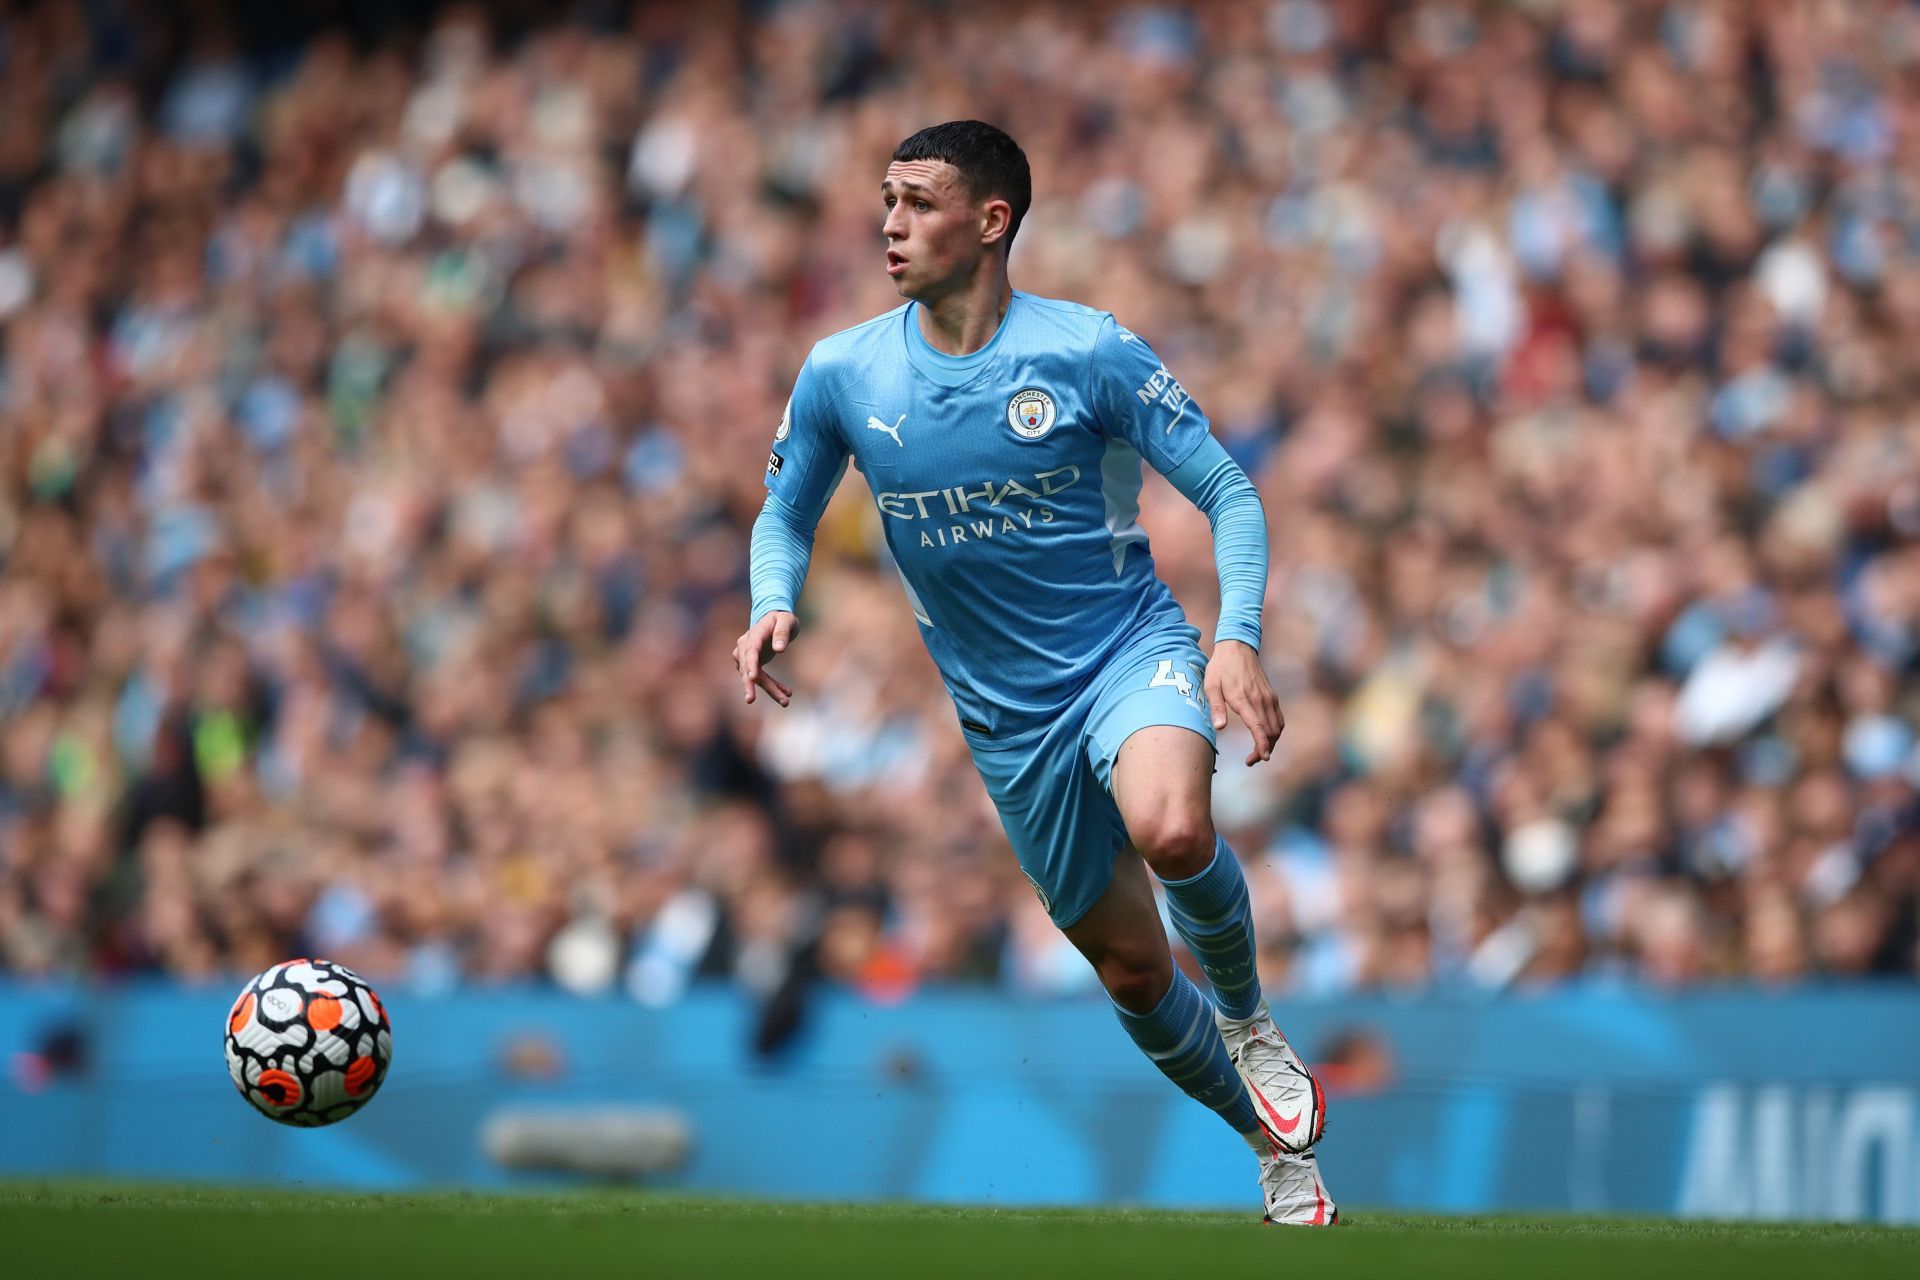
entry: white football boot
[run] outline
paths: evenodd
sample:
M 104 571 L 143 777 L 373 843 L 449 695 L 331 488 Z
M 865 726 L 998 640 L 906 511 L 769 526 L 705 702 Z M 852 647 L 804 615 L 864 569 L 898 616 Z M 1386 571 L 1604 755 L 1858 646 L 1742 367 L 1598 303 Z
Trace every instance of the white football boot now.
M 1338 1226 L 1338 1210 L 1321 1176 L 1316 1157 L 1311 1153 L 1296 1155 L 1276 1151 L 1260 1156 L 1260 1178 L 1264 1200 L 1264 1223 L 1304 1226 Z
M 1324 1093 L 1316 1080 L 1279 1031 L 1263 998 L 1250 1019 L 1236 1021 L 1216 1012 L 1216 1018 L 1231 1057 L 1252 1096 L 1257 1117 L 1264 1132 L 1283 1154 L 1300 1155 L 1310 1150 L 1321 1138 L 1325 1124 Z

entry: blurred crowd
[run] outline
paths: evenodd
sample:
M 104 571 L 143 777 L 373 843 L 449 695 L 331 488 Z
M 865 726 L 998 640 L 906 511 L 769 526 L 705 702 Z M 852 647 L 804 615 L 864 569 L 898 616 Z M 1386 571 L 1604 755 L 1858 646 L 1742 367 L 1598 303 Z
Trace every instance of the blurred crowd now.
M 927 122 L 977 116 L 1006 126 L 1032 159 L 1036 200 L 1012 259 L 1016 287 L 1108 308 L 1154 344 L 1261 487 L 1275 545 L 1263 655 L 1290 721 L 1275 762 L 1249 771 L 1230 732 L 1216 782 L 1217 821 L 1246 863 L 1273 993 L 1916 975 L 1920 879 L 1920 7 L 1890 0 L 903 4 L 819 2 L 472 7 L 312 9 L 0 2 L 0 971 L 224 978 L 309 952 L 415 987 L 527 978 L 665 1004 L 702 979 L 736 980 L 786 1010 L 822 979 L 890 1000 L 931 982 L 1052 994 L 1092 989 L 1013 864 L 891 571 L 862 482 L 851 476 L 826 517 L 786 672 L 794 707 L 745 706 L 727 655 L 746 622 L 745 555 L 768 441 L 811 342 L 898 303 L 883 273 L 879 176 L 896 141 Z M 1160 572 L 1203 628 L 1217 598 L 1206 522 L 1155 477 L 1144 511 Z

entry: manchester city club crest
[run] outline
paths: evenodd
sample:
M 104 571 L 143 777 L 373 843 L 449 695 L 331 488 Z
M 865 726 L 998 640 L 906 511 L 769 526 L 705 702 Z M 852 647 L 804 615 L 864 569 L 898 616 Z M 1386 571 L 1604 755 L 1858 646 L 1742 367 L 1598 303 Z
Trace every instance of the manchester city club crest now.
M 1055 425 L 1056 413 L 1054 401 L 1048 393 L 1035 387 L 1019 391 L 1011 400 L 1008 409 L 1008 423 L 1016 434 L 1027 440 L 1036 440 L 1046 435 Z
M 1037 880 L 1022 868 L 1022 875 L 1028 880 L 1045 911 L 1052 913 L 1053 905 L 1049 895 Z

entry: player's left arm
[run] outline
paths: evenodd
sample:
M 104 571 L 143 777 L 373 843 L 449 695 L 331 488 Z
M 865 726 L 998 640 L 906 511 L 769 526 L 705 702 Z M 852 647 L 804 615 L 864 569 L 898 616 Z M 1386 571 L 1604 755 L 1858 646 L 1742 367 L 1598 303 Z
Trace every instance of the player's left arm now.
M 1262 613 L 1268 573 L 1268 532 L 1262 503 L 1250 479 L 1211 435 L 1209 420 L 1148 345 L 1109 317 L 1103 321 L 1091 358 L 1092 395 L 1105 431 L 1127 442 L 1207 516 L 1212 528 L 1221 600 L 1219 620 L 1204 683 L 1216 729 L 1225 728 L 1229 709 L 1241 718 L 1255 739 L 1247 764 L 1270 758 L 1284 727 L 1284 715 L 1259 658 Z
M 1268 532 L 1262 504 L 1253 483 L 1216 440 L 1209 436 L 1178 466 L 1166 474 L 1171 484 L 1208 517 L 1212 530 L 1220 593 L 1219 621 L 1204 683 L 1216 730 L 1225 728 L 1228 708 L 1240 717 L 1254 737 L 1255 747 L 1245 763 L 1269 759 L 1285 725 L 1284 715 L 1259 658 L 1261 618 L 1268 573 Z

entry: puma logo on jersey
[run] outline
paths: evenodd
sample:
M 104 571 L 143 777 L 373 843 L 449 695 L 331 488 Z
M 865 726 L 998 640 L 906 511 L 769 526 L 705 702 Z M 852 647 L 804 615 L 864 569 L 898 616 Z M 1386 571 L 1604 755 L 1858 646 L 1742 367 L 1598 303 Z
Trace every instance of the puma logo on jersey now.
M 903 424 L 906 415 L 902 414 L 896 422 L 890 426 L 874 416 L 869 416 L 865 425 L 868 429 L 889 434 L 900 447 L 904 448 L 904 443 L 899 434 L 900 428 Z

